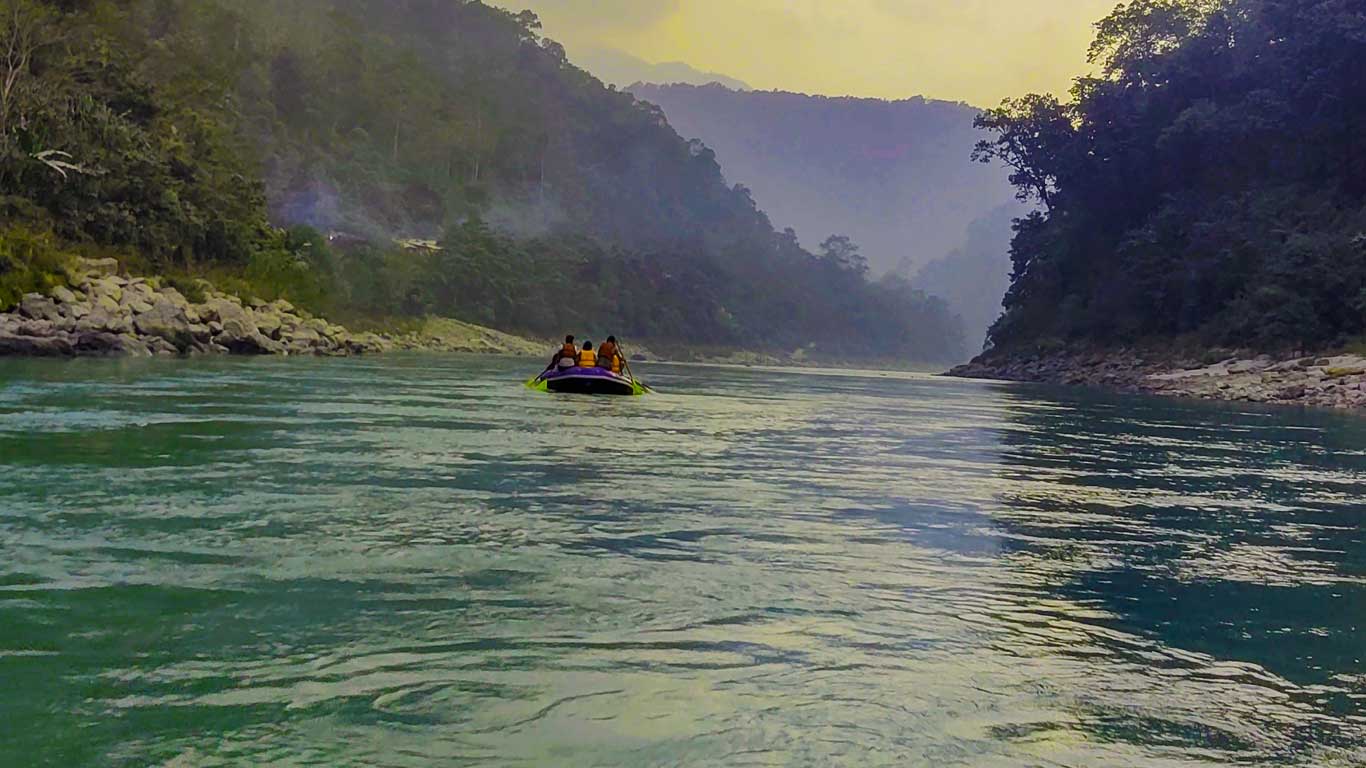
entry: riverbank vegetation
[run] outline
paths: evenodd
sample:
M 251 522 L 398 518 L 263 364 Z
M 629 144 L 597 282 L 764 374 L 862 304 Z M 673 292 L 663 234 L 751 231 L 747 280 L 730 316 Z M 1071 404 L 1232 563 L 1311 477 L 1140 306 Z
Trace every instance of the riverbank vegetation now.
M 51 237 L 59 249 L 89 257 L 114 257 L 134 269 L 190 285 L 200 276 L 235 294 L 291 301 L 328 316 L 383 318 L 443 315 L 544 336 L 572 328 L 610 329 L 625 335 L 784 350 L 815 344 L 855 355 L 950 361 L 963 351 L 958 322 L 945 305 L 896 279 L 873 281 L 846 255 L 806 251 L 791 232 L 777 232 L 745 188 L 727 185 L 711 150 L 680 138 L 658 110 L 574 68 L 531 13 L 513 14 L 472 1 L 98 0 L 0 0 L 0 35 L 11 54 L 0 63 L 0 214 L 5 237 Z M 0 260 L 0 302 L 60 273 L 10 257 Z
M 1180 336 L 1204 344 L 1273 349 L 1343 345 L 1366 331 L 1366 100 L 1366 19 L 1357 3 L 1334 0 L 1133 0 L 1101 22 L 1090 54 L 1098 74 L 1077 80 L 1068 102 L 1037 94 L 1009 101 L 978 121 L 996 136 L 978 147 L 979 159 L 1009 164 L 1021 197 L 1040 203 L 1041 211 L 1017 223 L 1012 252 L 1014 272 L 1004 315 L 990 333 L 997 348 L 1087 342 L 1114 345 Z

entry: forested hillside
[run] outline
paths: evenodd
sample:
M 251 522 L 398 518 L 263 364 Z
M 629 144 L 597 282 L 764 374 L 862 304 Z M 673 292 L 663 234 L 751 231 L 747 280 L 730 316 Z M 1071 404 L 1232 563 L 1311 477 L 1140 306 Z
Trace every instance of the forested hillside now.
M 916 98 L 898 101 L 857 98 L 837 98 L 778 92 L 735 91 L 716 85 L 637 85 L 629 90 L 659 107 L 683 136 L 699 138 L 716 151 L 727 180 L 750 187 L 778 227 L 794 227 L 804 243 L 815 245 L 831 234 L 846 235 L 861 246 L 874 273 L 899 269 L 907 274 L 964 246 L 972 222 L 1013 198 L 1005 172 L 965 161 L 980 136 L 972 124 L 981 111 L 965 104 Z M 1004 254 L 1008 238 L 998 244 Z
M 100 251 L 173 277 L 214 276 L 267 298 L 285 296 L 325 312 L 356 316 L 444 314 L 508 329 L 552 334 L 570 327 L 708 344 L 790 349 L 815 343 L 852 355 L 944 360 L 961 354 L 961 337 L 947 308 L 895 279 L 872 283 L 857 264 L 803 250 L 790 233 L 777 233 L 746 189 L 727 185 L 709 148 L 680 138 L 660 112 L 570 66 L 560 45 L 542 36 L 537 18 L 460 0 L 0 0 L 0 34 L 12 54 L 0 64 L 0 208 L 5 220 L 0 245 L 0 303 L 47 279 L 35 265 L 68 250 Z M 396 248 L 395 237 L 437 240 L 435 244 Z
M 981 159 L 1008 163 L 1021 195 L 1040 202 L 1044 210 L 1018 224 L 1012 250 L 1014 276 L 1006 314 L 991 333 L 999 347 L 1074 340 L 1120 343 L 1185 336 L 1198 343 L 1277 348 L 1338 346 L 1366 332 L 1366 61 L 1366 7 L 1358 0 L 1135 0 L 1101 22 L 1091 54 L 1099 73 L 1077 81 L 1068 102 L 1036 94 L 1009 102 L 980 121 L 996 135 L 978 149 Z

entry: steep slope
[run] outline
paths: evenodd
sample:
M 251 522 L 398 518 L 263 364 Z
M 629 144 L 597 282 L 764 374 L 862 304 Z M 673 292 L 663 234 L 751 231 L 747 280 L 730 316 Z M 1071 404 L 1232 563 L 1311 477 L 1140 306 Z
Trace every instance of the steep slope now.
M 1003 171 L 968 161 L 973 147 L 981 137 L 972 125 L 979 110 L 964 104 L 914 98 L 901 101 L 826 97 L 778 92 L 739 92 L 719 86 L 658 85 L 636 84 L 630 92 L 660 107 L 681 135 L 699 138 L 716 152 L 728 181 L 750 187 L 778 228 L 793 227 L 804 243 L 814 245 L 833 233 L 846 235 L 860 245 L 875 273 L 904 267 L 911 271 L 964 245 L 970 223 L 1013 198 Z
M 700 343 L 790 349 L 814 343 L 855 355 L 943 361 L 960 355 L 960 334 L 947 308 L 897 281 L 870 282 L 854 265 L 815 256 L 774 229 L 747 189 L 726 185 L 712 151 L 679 137 L 661 112 L 605 85 L 571 64 L 530 13 L 513 14 L 468 0 L 4 0 L 19 11 L 0 18 L 0 38 L 39 43 L 8 72 L 19 84 L 0 112 L 0 202 L 6 223 L 55 232 L 72 247 L 103 249 L 154 271 L 227 278 L 266 298 L 287 297 L 330 312 L 376 316 L 446 314 L 507 329 L 552 333 L 571 326 Z M 399 234 L 435 241 L 395 246 Z M 0 280 L 32 270 L 0 266 Z
M 1147 0 L 1124 5 L 1100 23 L 1092 54 L 1100 72 L 1077 81 L 1068 103 L 1043 95 L 1028 95 L 988 114 L 982 122 L 996 134 L 982 152 L 1012 164 L 1021 193 L 1040 201 L 1043 209 L 1020 226 L 1012 250 L 1015 276 L 1004 317 L 991 334 L 999 347 L 1148 344 L 1163 349 L 1178 339 L 1197 345 L 1233 345 L 1274 351 L 1342 346 L 1366 333 L 1366 102 L 1366 18 L 1360 2 L 1339 0 Z

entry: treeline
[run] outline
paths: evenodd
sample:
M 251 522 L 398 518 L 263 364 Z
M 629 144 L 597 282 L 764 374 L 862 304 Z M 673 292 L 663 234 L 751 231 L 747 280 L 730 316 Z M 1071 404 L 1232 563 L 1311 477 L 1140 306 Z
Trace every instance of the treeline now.
M 72 248 L 103 249 L 150 270 L 233 281 L 267 299 L 281 294 L 323 312 L 375 316 L 434 313 L 537 333 L 608 324 L 625 334 L 757 347 L 821 344 L 850 355 L 948 360 L 962 351 L 957 321 L 943 305 L 897 281 L 870 282 L 857 267 L 803 250 L 789 233 L 777 233 L 745 188 L 726 185 L 713 153 L 700 143 L 682 141 L 660 112 L 570 66 L 560 45 L 541 36 L 537 18 L 462 0 L 0 0 L 0 42 L 21 53 L 1 63 L 0 132 L 0 213 L 11 228 L 54 232 Z M 440 248 L 398 248 L 395 237 L 437 239 Z M 17 251 L 0 246 L 0 278 Z
M 1183 337 L 1202 343 L 1271 348 L 1339 345 L 1366 332 L 1366 77 L 1366 15 L 1360 2 L 1341 0 L 1133 0 L 1102 21 L 1090 55 L 1099 73 L 1077 80 L 1067 103 L 1039 94 L 1009 101 L 978 121 L 997 136 L 979 146 L 978 158 L 1009 164 L 1021 196 L 1041 203 L 1040 212 L 1017 223 L 1012 250 L 1014 273 L 1004 315 L 990 334 L 997 347 L 1081 339 L 1111 343 Z

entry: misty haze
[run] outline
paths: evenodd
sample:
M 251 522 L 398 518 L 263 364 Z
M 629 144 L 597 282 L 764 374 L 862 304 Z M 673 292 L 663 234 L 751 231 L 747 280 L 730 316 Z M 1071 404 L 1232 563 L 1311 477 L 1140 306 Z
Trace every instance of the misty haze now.
M 1326 768 L 1366 765 L 1366 421 L 1366 0 L 799 0 L 0 0 L 0 768 L 91 766 L 1120 766 Z

